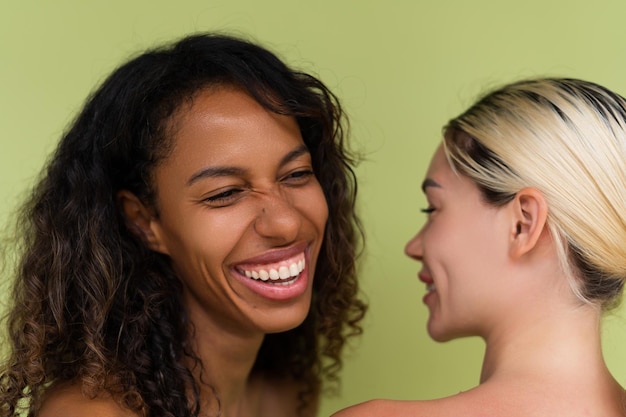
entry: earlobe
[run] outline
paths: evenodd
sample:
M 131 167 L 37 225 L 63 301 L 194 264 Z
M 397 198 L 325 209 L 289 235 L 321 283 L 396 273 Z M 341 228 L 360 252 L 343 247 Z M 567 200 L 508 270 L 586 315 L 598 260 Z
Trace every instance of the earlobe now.
M 118 205 L 125 219 L 126 227 L 144 242 L 148 248 L 159 253 L 168 254 L 168 250 L 162 239 L 158 222 L 151 209 L 145 206 L 141 200 L 133 193 L 127 190 L 120 190 L 116 196 Z
M 538 244 L 543 234 L 546 229 L 547 215 L 548 210 L 545 198 L 541 192 L 534 188 L 526 187 L 519 191 L 511 203 L 511 209 L 513 212 L 513 222 L 511 234 L 511 255 L 514 257 L 520 257 L 532 251 Z

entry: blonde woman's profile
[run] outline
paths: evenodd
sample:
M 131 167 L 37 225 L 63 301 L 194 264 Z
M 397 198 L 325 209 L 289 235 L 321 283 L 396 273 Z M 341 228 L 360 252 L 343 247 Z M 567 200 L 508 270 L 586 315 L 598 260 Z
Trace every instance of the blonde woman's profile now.
M 333 417 L 419 417 L 545 417 L 614 417 L 626 415 L 623 389 L 606 366 L 601 347 L 601 320 L 604 313 L 619 304 L 626 276 L 626 99 L 602 86 L 578 79 L 545 78 L 518 81 L 488 93 L 445 127 L 442 142 L 433 156 L 422 186 L 427 199 L 426 220 L 419 233 L 406 244 L 405 253 L 422 264 L 418 276 L 427 289 L 423 300 L 429 311 L 427 330 L 432 339 L 442 342 L 465 336 L 479 336 L 487 343 L 478 387 L 442 399 L 406 401 L 374 400 L 339 411 Z

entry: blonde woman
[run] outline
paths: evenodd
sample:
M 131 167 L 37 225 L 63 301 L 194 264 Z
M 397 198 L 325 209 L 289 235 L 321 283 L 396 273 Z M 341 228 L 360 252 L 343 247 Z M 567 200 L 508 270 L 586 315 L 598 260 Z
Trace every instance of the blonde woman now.
M 336 413 L 334 417 L 401 416 L 485 416 L 528 417 L 625 416 L 624 390 L 605 366 L 601 348 L 600 324 L 603 313 L 618 303 L 626 275 L 626 100 L 598 84 L 572 79 L 539 79 L 513 83 L 485 96 L 460 116 L 449 122 L 441 145 L 435 153 L 422 186 L 428 200 L 427 221 L 417 235 L 406 246 L 406 254 L 422 263 L 419 279 L 427 285 L 424 301 L 429 310 L 428 333 L 439 342 L 465 336 L 479 336 L 485 340 L 486 347 L 479 387 L 446 398 L 429 401 L 374 400 Z

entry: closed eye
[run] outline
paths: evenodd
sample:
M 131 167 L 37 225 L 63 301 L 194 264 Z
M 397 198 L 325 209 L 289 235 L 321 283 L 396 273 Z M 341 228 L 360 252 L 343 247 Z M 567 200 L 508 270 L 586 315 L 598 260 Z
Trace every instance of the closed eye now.
M 236 188 L 228 189 L 203 199 L 202 201 L 214 207 L 223 207 L 228 205 L 235 201 L 240 195 L 244 190 Z
M 283 177 L 282 181 L 286 182 L 289 185 L 295 186 L 302 185 L 306 184 L 314 176 L 314 172 L 310 169 L 301 169 L 292 172 Z
M 429 214 L 435 211 L 435 208 L 433 207 L 426 207 L 428 208 L 424 208 L 420 209 L 421 212 L 427 214 Z

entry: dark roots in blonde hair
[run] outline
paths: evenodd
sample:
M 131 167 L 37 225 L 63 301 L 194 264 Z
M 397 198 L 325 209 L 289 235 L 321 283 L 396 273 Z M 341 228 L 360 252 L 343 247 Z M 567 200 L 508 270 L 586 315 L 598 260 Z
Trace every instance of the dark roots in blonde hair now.
M 345 147 L 345 116 L 335 96 L 315 77 L 286 67 L 275 55 L 254 44 L 228 36 L 199 34 L 188 37 L 170 46 L 151 50 L 122 65 L 95 91 L 61 141 L 24 208 L 17 228 L 22 236 L 19 265 L 12 295 L 13 305 L 8 315 L 10 355 L 0 374 L 0 416 L 15 416 L 22 403 L 34 415 L 47 387 L 67 381 L 80 382 L 85 392 L 93 397 L 104 390 L 118 397 L 126 407 L 146 416 L 179 417 L 199 415 L 198 383 L 184 363 L 199 362 L 190 345 L 189 325 L 181 300 L 181 286 L 166 257 L 150 251 L 127 229 L 114 199 L 117 191 L 127 188 L 149 205 L 155 203 L 152 171 L 170 151 L 168 127 L 177 110 L 198 91 L 211 86 L 232 85 L 244 89 L 268 110 L 295 117 L 313 160 L 314 168 L 327 200 L 330 214 L 316 271 L 312 309 L 303 323 L 289 332 L 266 335 L 253 371 L 298 379 L 309 388 L 300 394 L 304 405 L 319 391 L 322 379 L 336 380 L 346 339 L 361 332 L 359 324 L 367 308 L 359 298 L 354 266 L 362 240 L 361 226 L 355 213 L 356 181 L 351 166 L 355 163 Z
M 568 266 L 577 283 L 571 287 L 583 301 L 596 304 L 607 310 L 619 304 L 626 276 L 626 229 L 626 219 L 623 194 L 626 186 L 625 168 L 626 144 L 626 99 L 602 86 L 588 81 L 564 78 L 544 78 L 518 81 L 486 94 L 462 114 L 449 122 L 445 129 L 444 142 L 447 154 L 455 168 L 477 184 L 486 202 L 498 207 L 509 202 L 522 187 L 535 187 L 553 199 L 549 201 L 552 231 L 560 235 L 554 237 L 564 245 L 562 264 Z M 536 173 L 561 175 L 558 180 L 543 181 Z M 605 221 L 601 234 L 597 231 L 600 213 Z M 574 193 L 566 199 L 556 198 L 567 192 Z M 580 173 L 575 181 L 571 179 L 574 173 Z M 585 191 L 585 201 L 581 200 L 583 187 Z

